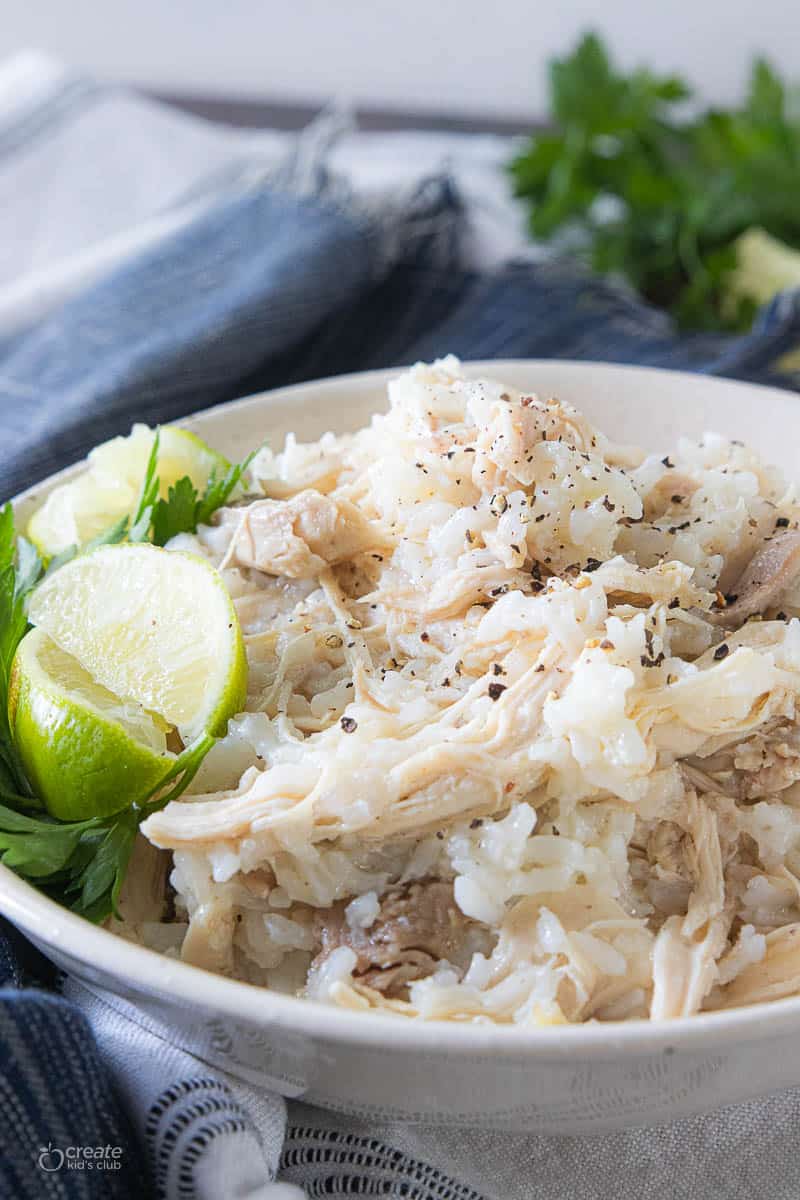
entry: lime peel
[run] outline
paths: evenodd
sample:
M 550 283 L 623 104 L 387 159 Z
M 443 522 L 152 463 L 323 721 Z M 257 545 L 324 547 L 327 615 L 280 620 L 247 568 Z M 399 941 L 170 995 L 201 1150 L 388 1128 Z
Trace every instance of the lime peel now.
M 65 653 L 42 631 L 34 628 L 20 641 L 13 664 L 9 694 L 9 722 L 28 781 L 51 815 L 65 821 L 107 816 L 149 796 L 171 773 L 175 759 L 167 750 L 164 733 L 146 712 L 129 703 L 125 704 L 94 681 L 75 659 Z

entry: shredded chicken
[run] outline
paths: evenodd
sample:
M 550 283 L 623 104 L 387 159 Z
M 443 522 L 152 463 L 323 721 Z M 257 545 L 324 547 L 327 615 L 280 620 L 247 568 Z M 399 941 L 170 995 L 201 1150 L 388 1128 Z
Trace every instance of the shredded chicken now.
M 673 821 L 662 821 L 655 825 L 650 834 L 647 845 L 647 857 L 651 865 L 651 871 L 646 880 L 647 893 L 656 910 L 667 915 L 686 915 L 692 886 L 690 866 L 687 851 L 687 834 Z
M 733 595 L 729 603 L 719 612 L 709 618 L 719 625 L 729 628 L 735 628 L 751 616 L 778 605 L 782 595 L 800 573 L 800 531 L 788 530 L 772 536 L 752 558 L 742 574 L 732 588 Z
M 232 560 L 244 567 L 254 567 L 268 574 L 296 579 L 314 577 L 328 565 L 335 564 L 360 554 L 386 546 L 386 540 L 373 523 L 367 521 L 355 506 L 345 499 L 335 500 L 309 488 L 286 500 L 257 500 L 243 507 L 239 506 L 220 510 L 216 518 L 219 524 L 232 526 L 233 530 L 230 553 Z
M 310 835 L 327 838 L 346 831 L 358 831 L 362 837 L 383 839 L 391 835 L 419 833 L 460 816 L 492 813 L 508 804 L 511 792 L 533 789 L 543 777 L 542 768 L 528 759 L 529 736 L 540 724 L 542 707 L 556 679 L 556 668 L 539 672 L 538 657 L 513 684 L 502 684 L 497 699 L 476 707 L 479 696 L 486 696 L 487 684 L 479 680 L 463 698 L 423 725 L 399 726 L 394 713 L 374 713 L 349 732 L 347 747 L 352 768 L 350 801 L 343 806 L 335 783 L 341 779 L 341 761 L 308 754 L 303 770 L 247 772 L 235 793 L 168 806 L 147 818 L 146 835 L 157 845 L 175 849 L 185 843 L 216 842 L 252 833 L 280 848 L 284 836 Z M 384 734 L 380 768 L 370 768 L 370 748 Z M 341 744 L 341 725 L 319 735 L 322 739 Z
M 697 795 L 689 794 L 686 819 L 688 837 L 681 852 L 693 884 L 685 917 L 669 916 L 656 937 L 653 953 L 653 994 L 650 1013 L 651 1019 L 663 1019 L 690 1015 L 700 1010 L 717 977 L 716 961 L 725 947 L 730 918 L 725 916 L 725 886 L 716 814 Z
M 720 989 L 714 997 L 711 1007 L 726 1008 L 778 999 L 800 994 L 800 923 L 793 923 L 772 931 L 766 935 L 764 956 L 757 961 L 749 963 L 730 983 Z
M 151 922 L 158 922 L 164 919 L 169 905 L 167 880 L 170 867 L 170 856 L 157 848 L 140 835 L 135 840 L 128 871 L 118 897 L 117 909 L 124 923 L 131 926 L 138 926 Z
M 363 929 L 348 923 L 342 903 L 316 916 L 314 929 L 321 945 L 320 954 L 312 965 L 312 969 L 339 946 L 347 946 L 356 953 L 357 959 L 354 974 L 360 982 L 385 995 L 398 996 L 411 981 L 429 976 L 435 969 L 439 960 L 457 958 L 463 953 L 464 935 L 470 924 L 454 902 L 452 885 L 438 880 L 418 883 L 387 893 L 381 903 L 378 915 L 368 928 Z
M 181 946 L 181 958 L 190 964 L 225 974 L 231 974 L 234 966 L 234 936 L 236 932 L 237 912 L 225 890 L 216 888 L 209 868 L 192 853 L 175 855 L 171 881 L 179 893 L 192 895 L 187 913 L 189 924 Z

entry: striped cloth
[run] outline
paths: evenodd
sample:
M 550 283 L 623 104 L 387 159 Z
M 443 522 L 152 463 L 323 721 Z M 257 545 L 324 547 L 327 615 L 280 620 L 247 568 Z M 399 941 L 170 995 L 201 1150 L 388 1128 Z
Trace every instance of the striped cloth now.
M 124 92 L 99 86 L 36 55 L 0 68 L 0 203 L 6 234 L 0 250 L 0 492 L 5 497 L 84 454 L 93 443 L 127 430 L 133 420 L 164 421 L 250 391 L 339 372 L 397 364 L 453 352 L 465 358 L 550 356 L 673 366 L 800 387 L 800 300 L 782 295 L 762 313 L 749 336 L 678 336 L 669 321 L 625 291 L 526 248 L 520 218 L 496 168 L 510 148 L 497 140 L 361 139 L 332 117 L 297 139 L 216 129 Z M 792 1093 L 663 1130 L 617 1134 L 598 1142 L 369 1126 L 284 1101 L 211 1071 L 123 1010 L 103 1003 L 72 981 L 61 987 L 49 965 L 6 925 L 0 933 L 0 1197 L 219 1200 L 358 1195 L 427 1200 L 523 1200 L 535 1196 L 588 1200 L 613 1193 L 621 1199 L 769 1196 L 776 1200 L 800 1195 L 800 1159 L 792 1148 L 800 1098 Z M 71 1149 L 85 1167 L 69 1169 Z

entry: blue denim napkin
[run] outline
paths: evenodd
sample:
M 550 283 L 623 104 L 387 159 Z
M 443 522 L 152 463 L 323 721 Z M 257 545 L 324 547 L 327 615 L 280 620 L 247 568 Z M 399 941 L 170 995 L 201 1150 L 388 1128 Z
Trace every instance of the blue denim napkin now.
M 800 384 L 800 297 L 783 294 L 764 310 L 747 336 L 680 335 L 666 316 L 644 305 L 625 287 L 589 276 L 574 265 L 557 261 L 512 263 L 484 276 L 464 269 L 458 253 L 464 212 L 448 178 L 427 180 L 402 207 L 381 216 L 331 198 L 321 176 L 318 195 L 297 196 L 280 186 L 251 186 L 226 197 L 185 226 L 110 273 L 0 350 L 0 498 L 5 498 L 84 455 L 96 442 L 129 430 L 132 421 L 162 422 L 250 392 L 336 373 L 403 364 L 452 352 L 465 359 L 552 357 L 670 366 L 793 387 Z

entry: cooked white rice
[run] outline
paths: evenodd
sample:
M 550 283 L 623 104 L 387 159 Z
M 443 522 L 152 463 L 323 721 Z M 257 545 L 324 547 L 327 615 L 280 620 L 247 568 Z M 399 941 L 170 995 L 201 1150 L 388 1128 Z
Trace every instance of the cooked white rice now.
M 355 1009 L 381 1008 L 412 1017 L 528 1024 L 676 1016 L 800 992 L 800 737 L 795 712 L 800 680 L 800 599 L 791 557 L 800 512 L 795 491 L 745 447 L 713 434 L 648 456 L 616 447 L 565 403 L 513 393 L 500 382 L 467 380 L 453 358 L 408 371 L 389 385 L 390 409 L 357 434 L 257 455 L 253 489 L 264 498 L 227 511 L 218 526 L 174 540 L 218 565 L 240 613 L 250 667 L 248 708 L 211 753 L 190 794 L 149 818 L 142 829 L 152 845 L 173 852 L 174 911 L 167 921 L 147 848 L 139 848 L 124 933 L 215 971 Z M 745 621 L 729 595 L 732 629 L 725 631 L 725 601 L 758 550 L 786 548 L 786 569 Z

